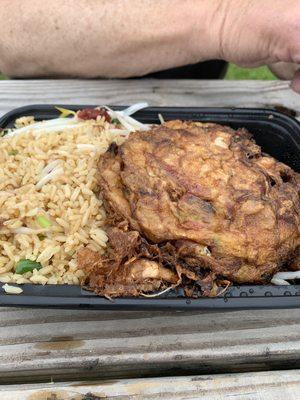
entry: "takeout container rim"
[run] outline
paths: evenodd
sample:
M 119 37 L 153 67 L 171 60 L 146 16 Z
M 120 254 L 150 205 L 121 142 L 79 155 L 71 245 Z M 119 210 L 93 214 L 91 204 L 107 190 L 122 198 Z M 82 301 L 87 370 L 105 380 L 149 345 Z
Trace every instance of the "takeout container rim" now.
M 279 286 L 265 285 L 252 285 L 239 286 L 233 285 L 223 297 L 190 299 L 177 294 L 173 295 L 168 294 L 161 298 L 119 298 L 111 301 L 87 291 L 78 286 L 66 285 L 37 285 L 27 284 L 22 285 L 23 293 L 19 295 L 6 294 L 0 285 L 0 306 L 18 306 L 33 307 L 118 310 L 163 310 L 167 309 L 194 310 L 210 309 L 208 310 L 221 310 L 287 308 L 300 308 L 300 285 Z M 266 138 L 273 143 L 276 133 L 283 146 L 288 144 L 295 154 L 292 162 L 296 163 L 296 168 L 300 170 L 300 123 L 294 118 L 272 109 L 255 108 L 207 107 L 149 107 L 138 112 L 133 116 L 143 122 L 159 123 L 158 113 L 162 114 L 166 119 L 184 119 L 208 121 L 248 128 L 253 134 L 253 126 L 250 130 L 248 126 L 257 124 L 262 133 L 267 126 L 271 129 Z M 5 128 L 9 126 L 19 117 L 32 115 L 38 120 L 58 117 L 59 113 L 55 106 L 71 109 L 76 111 L 83 108 L 97 107 L 97 105 L 73 105 L 61 104 L 39 104 L 20 107 L 10 111 L 0 118 L 0 127 Z M 110 106 L 111 108 L 120 110 L 127 106 Z

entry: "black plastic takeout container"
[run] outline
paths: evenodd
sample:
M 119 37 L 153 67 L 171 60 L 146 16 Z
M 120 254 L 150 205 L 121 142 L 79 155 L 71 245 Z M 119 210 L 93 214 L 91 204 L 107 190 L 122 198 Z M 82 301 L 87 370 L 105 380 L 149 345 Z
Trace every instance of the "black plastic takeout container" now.
M 85 290 L 78 286 L 60 285 L 36 285 L 26 284 L 22 285 L 23 293 L 19 295 L 7 295 L 0 285 L 0 306 L 19 306 L 69 308 L 75 308 L 133 310 L 154 309 L 158 310 L 167 309 L 223 309 L 284 308 L 295 308 L 300 307 L 300 284 L 285 286 L 261 285 L 231 286 L 222 297 L 214 298 L 201 298 L 195 299 L 185 298 L 182 291 L 168 293 L 157 298 L 119 298 L 111 301 Z M 262 148 L 266 152 L 300 172 L 300 123 L 293 118 L 272 110 L 256 109 L 210 108 L 156 107 L 149 107 L 138 112 L 133 116 L 143 123 L 159 123 L 158 114 L 162 115 L 165 120 L 177 119 L 215 122 L 237 128 L 244 127 L 252 133 L 256 141 Z M 0 120 L 0 128 L 12 127 L 16 119 L 22 116 L 34 116 L 36 120 L 56 118 L 59 114 L 54 105 L 33 105 L 15 109 L 3 116 Z M 57 105 L 68 109 L 77 110 L 88 107 L 95 107 L 90 105 Z M 111 107 L 118 110 L 124 107 Z

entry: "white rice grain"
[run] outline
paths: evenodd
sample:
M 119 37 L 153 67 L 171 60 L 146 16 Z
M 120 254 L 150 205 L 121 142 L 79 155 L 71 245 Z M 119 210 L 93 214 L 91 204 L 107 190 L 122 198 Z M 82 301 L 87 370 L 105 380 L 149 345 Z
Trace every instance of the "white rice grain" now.
M 23 291 L 24 290 L 19 287 L 13 286 L 6 284 L 2 286 L 3 290 L 8 294 L 21 294 Z
M 105 151 L 113 140 L 120 144 L 125 140 L 124 135 L 129 133 L 125 128 L 119 129 L 101 120 L 76 123 L 58 119 L 53 121 L 25 126 L 26 120 L 20 122 L 20 129 L 0 140 L 0 208 L 4 221 L 0 231 L 0 282 L 7 283 L 68 284 L 78 284 L 84 277 L 84 271 L 78 270 L 76 253 L 80 248 L 87 246 L 97 251 L 103 252 L 108 238 L 101 228 L 105 219 L 105 213 L 102 203 L 97 194 L 99 190 L 97 183 L 97 163 L 99 155 Z M 15 273 L 16 263 L 22 259 L 40 262 L 43 268 L 21 275 Z M 48 215 L 52 223 L 51 227 L 44 229 L 37 224 L 36 215 Z M 13 157 L 8 155 L 11 150 L 17 151 L 17 155 Z M 64 129 L 68 124 L 73 129 Z

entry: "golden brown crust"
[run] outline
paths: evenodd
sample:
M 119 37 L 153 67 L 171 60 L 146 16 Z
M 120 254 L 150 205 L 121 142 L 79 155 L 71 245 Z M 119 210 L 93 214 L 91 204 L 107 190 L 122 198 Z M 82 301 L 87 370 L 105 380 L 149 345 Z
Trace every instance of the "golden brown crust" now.
M 103 196 L 109 207 L 109 214 L 119 221 L 125 221 L 126 229 L 136 230 L 140 236 L 161 248 L 167 241 L 176 249 L 176 256 L 173 262 L 173 271 L 185 270 L 187 275 L 205 279 L 208 270 L 215 277 L 226 278 L 233 282 L 244 283 L 254 283 L 267 282 L 274 273 L 292 260 L 300 243 L 299 225 L 300 205 L 299 197 L 300 177 L 289 167 L 262 153 L 260 147 L 251 140 L 248 132 L 218 125 L 192 122 L 171 121 L 149 131 L 132 133 L 124 144 L 118 148 L 114 146 L 99 160 L 99 181 Z M 208 246 L 211 255 L 185 254 L 176 243 L 183 241 L 192 245 Z

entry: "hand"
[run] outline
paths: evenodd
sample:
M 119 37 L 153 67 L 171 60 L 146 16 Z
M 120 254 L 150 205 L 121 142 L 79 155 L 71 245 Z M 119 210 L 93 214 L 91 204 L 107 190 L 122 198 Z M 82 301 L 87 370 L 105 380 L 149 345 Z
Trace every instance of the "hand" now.
M 241 66 L 248 67 L 256 67 L 262 65 L 271 65 L 271 70 L 282 79 L 292 79 L 292 88 L 300 93 L 300 72 L 298 64 L 300 61 L 300 0 L 226 0 L 219 3 L 218 16 L 220 22 L 219 31 L 219 38 L 220 58 L 233 62 Z
M 280 79 L 285 80 L 292 80 L 291 85 L 291 86 L 296 92 L 300 93 L 300 81 L 299 76 L 300 64 L 291 63 L 279 62 L 275 63 L 268 66 L 271 71 L 275 75 Z

